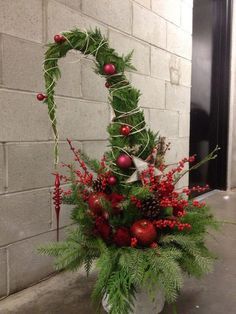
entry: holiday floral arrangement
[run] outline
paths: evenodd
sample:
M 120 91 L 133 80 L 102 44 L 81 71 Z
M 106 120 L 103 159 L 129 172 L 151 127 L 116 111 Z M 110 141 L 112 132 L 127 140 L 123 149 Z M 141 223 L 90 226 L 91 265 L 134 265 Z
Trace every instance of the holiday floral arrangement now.
M 47 106 L 55 137 L 55 163 L 58 164 L 58 137 L 54 91 L 56 83 L 60 76 L 58 60 L 66 55 L 69 50 L 73 49 L 95 57 L 96 73 L 105 78 L 105 86 L 109 92 L 109 101 L 114 113 L 114 118 L 108 127 L 110 150 L 105 153 L 101 161 L 94 160 L 74 147 L 73 143 L 68 138 L 68 143 L 74 157 L 73 164 L 62 164 L 68 171 L 68 175 L 60 175 L 56 170 L 55 177 L 54 203 L 59 225 L 59 211 L 62 202 L 75 205 L 70 216 L 75 223 L 69 232 L 65 241 L 48 244 L 39 249 L 41 253 L 57 257 L 55 264 L 57 269 L 76 270 L 83 265 L 88 273 L 95 262 L 99 271 L 92 297 L 99 306 L 106 295 L 110 308 L 110 313 L 115 314 L 132 313 L 137 289 L 142 288 L 154 298 L 156 289 L 162 290 L 168 303 L 175 301 L 183 284 L 183 273 L 199 278 L 211 270 L 215 257 L 210 253 L 205 244 L 205 237 L 209 227 L 217 228 L 217 224 L 205 203 L 191 199 L 192 191 L 203 192 L 209 188 L 200 186 L 178 190 L 175 186 L 183 176 L 216 156 L 216 149 L 201 162 L 195 163 L 195 156 L 184 158 L 175 166 L 166 164 L 165 155 L 170 146 L 160 137 L 147 128 L 143 112 L 138 105 L 140 91 L 131 86 L 124 73 L 125 70 L 135 70 L 131 63 L 131 53 L 127 56 L 119 56 L 108 44 L 107 39 L 102 36 L 99 30 L 91 31 L 82 31 L 77 29 L 54 36 L 54 43 L 50 43 L 45 55 L 44 70 L 46 93 L 37 95 L 38 100 L 43 101 Z M 70 189 L 64 192 L 59 185 L 63 183 L 70 184 Z

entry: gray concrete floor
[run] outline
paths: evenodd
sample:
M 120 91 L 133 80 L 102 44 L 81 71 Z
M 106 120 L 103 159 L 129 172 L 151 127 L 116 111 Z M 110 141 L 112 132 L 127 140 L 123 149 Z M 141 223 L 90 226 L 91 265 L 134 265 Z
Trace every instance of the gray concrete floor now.
M 236 225 L 229 224 L 225 224 L 220 232 L 209 237 L 209 246 L 220 257 L 216 263 L 214 272 L 206 277 L 202 280 L 186 279 L 185 284 L 177 303 L 178 314 L 236 314 Z M 95 280 L 95 275 L 92 275 L 88 280 L 83 273 L 60 273 L 60 274 L 42 282 L 34 286 L 0 301 L 0 314 L 93 314 L 95 312 L 90 303 L 90 293 Z M 219 192 L 207 198 L 207 202 L 211 205 L 215 214 L 219 219 L 232 221 L 236 221 L 236 192 Z M 165 314 L 173 314 L 172 306 L 166 305 L 162 313 Z M 151 313 L 142 313 L 145 314 L 153 314 Z

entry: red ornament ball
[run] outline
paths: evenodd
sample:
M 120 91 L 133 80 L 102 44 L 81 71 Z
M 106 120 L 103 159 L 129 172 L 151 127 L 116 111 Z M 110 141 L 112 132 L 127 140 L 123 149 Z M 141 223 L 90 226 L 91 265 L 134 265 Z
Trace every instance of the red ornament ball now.
M 98 192 L 100 193 L 95 193 L 90 195 L 88 199 L 88 203 L 91 210 L 93 214 L 100 215 L 103 213 L 103 209 L 104 209 L 102 205 L 102 199 L 107 200 L 108 200 L 108 198 L 106 194 L 102 192 Z
M 37 100 L 42 101 L 46 98 L 46 95 L 42 94 L 43 93 L 38 93 L 36 97 L 37 97 Z
M 115 244 L 120 247 L 129 246 L 131 245 L 131 238 L 129 229 L 124 227 L 119 227 L 121 228 L 117 229 L 114 235 L 113 239 Z
M 118 166 L 119 167 L 123 169 L 127 169 L 131 167 L 132 165 L 132 158 L 125 154 L 122 154 L 117 158 L 116 163 Z
M 65 37 L 63 35 L 57 34 L 54 36 L 54 39 L 55 43 L 61 43 L 65 41 Z
M 112 75 L 115 74 L 116 70 L 116 68 L 114 64 L 110 63 L 107 64 L 106 63 L 103 67 L 103 70 L 104 74 L 108 75 Z
M 124 136 L 128 136 L 129 135 L 131 131 L 131 127 L 127 125 L 122 125 L 120 129 L 120 134 Z
M 107 178 L 107 183 L 112 186 L 113 186 L 117 184 L 117 178 L 115 176 L 111 176 Z
M 155 227 L 150 221 L 143 219 L 142 220 L 136 221 L 131 227 L 131 233 L 133 237 L 137 238 L 138 242 L 142 245 L 147 246 L 151 244 L 155 241 L 157 237 L 157 233 Z

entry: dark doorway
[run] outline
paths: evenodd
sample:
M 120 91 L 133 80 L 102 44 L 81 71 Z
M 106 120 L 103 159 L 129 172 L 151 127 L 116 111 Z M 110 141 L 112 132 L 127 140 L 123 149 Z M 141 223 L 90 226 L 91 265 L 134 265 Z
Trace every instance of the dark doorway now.
M 206 164 L 194 171 L 190 172 L 190 186 L 209 184 L 212 189 L 227 189 L 227 151 L 228 133 L 229 111 L 229 82 L 230 60 L 231 9 L 231 0 L 195 0 L 193 11 L 193 50 L 191 106 L 190 133 L 190 155 L 197 153 L 197 160 L 202 159 L 218 145 L 221 147 L 217 159 Z

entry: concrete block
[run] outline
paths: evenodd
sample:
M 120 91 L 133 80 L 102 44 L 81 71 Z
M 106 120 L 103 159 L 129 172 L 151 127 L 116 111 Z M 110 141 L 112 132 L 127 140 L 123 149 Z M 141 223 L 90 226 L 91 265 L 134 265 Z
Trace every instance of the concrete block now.
M 82 11 L 86 14 L 106 24 L 110 25 L 123 31 L 127 33 L 131 33 L 131 29 L 132 7 L 131 2 L 127 0 L 120 1 L 112 0 L 102 0 L 94 2 L 94 0 L 82 0 Z
M 81 56 L 77 53 L 69 52 L 66 57 L 59 60 L 59 65 L 61 72 L 61 77 L 58 82 L 56 86 L 56 94 L 58 95 L 74 97 L 81 97 Z
M 81 8 L 81 6 L 82 0 L 55 0 L 63 4 L 68 7 L 73 8 L 71 9 L 78 10 L 78 12 Z
M 175 85 L 179 85 L 191 86 L 191 61 L 176 56 L 158 48 L 152 47 L 151 50 L 151 72 L 152 76 L 160 78 L 170 82 Z
M 181 9 L 181 5 L 180 7 L 181 1 L 179 0 L 152 0 L 152 10 L 162 17 L 169 21 L 170 21 L 178 25 L 180 25 L 180 19 Z
M 133 50 L 132 63 L 134 65 L 138 72 L 145 74 L 150 74 L 150 61 L 149 63 L 150 55 L 150 49 L 148 45 L 144 44 L 139 41 L 133 39 L 132 37 L 126 36 L 118 32 L 111 30 L 110 29 L 109 34 L 109 40 L 111 47 L 115 49 L 118 53 L 126 55 Z
M 166 48 L 166 21 L 154 13 L 149 10 L 134 3 L 133 6 L 133 35 L 145 41 L 154 45 L 162 48 Z
M 15 193 L 11 194 L 5 195 L 0 196 L 0 206 L 1 210 L 0 227 L 0 246 L 8 244 L 31 236 L 50 230 L 50 194 L 48 189 L 43 190 L 36 190 L 28 192 Z
M 4 191 L 6 176 L 5 171 L 5 161 L 4 146 L 0 144 L 0 193 Z
M 37 253 L 37 247 L 44 245 L 49 242 L 55 241 L 56 236 L 55 231 L 46 233 L 42 234 L 29 239 L 24 240 L 11 245 L 8 247 L 9 257 L 9 283 L 10 293 L 14 293 L 35 283 L 44 278 L 50 274 L 54 272 L 53 265 L 53 257 L 42 256 Z
M 12 0 L 10 1 L 0 0 L 0 32 L 3 33 L 13 35 L 17 37 L 26 39 L 37 42 L 42 42 L 42 24 L 43 20 L 42 15 L 42 0 L 31 0 L 30 5 L 28 0 Z
M 36 100 L 35 94 L 32 94 L 1 89 L 0 92 L 1 114 L 0 117 L 0 141 L 28 141 L 47 140 L 52 138 L 50 123 L 47 112 L 47 107 L 41 103 Z
M 167 23 L 167 50 L 174 53 L 178 55 L 186 58 L 190 60 L 191 60 L 192 56 L 192 36 L 174 25 L 169 23 Z
M 170 81 L 170 70 L 169 68 L 170 64 L 170 60 L 171 54 L 161 49 L 153 47 L 151 47 L 151 75 L 158 78 L 165 80 Z
M 188 5 L 182 4 L 181 7 L 181 28 L 190 33 L 191 34 L 192 34 L 192 30 L 193 14 L 193 7 Z
M 103 156 L 105 152 L 109 150 L 108 143 L 109 145 L 108 141 L 89 141 L 87 142 L 83 142 L 83 150 L 86 154 L 92 158 L 94 158 L 100 160 Z
M 170 57 L 170 61 L 169 65 L 170 69 L 170 80 L 171 84 L 178 85 L 179 85 L 180 81 L 181 72 L 180 69 L 180 58 L 174 55 L 171 55 Z
M 0 298 L 6 296 L 7 294 L 7 255 L 6 248 L 2 248 L 1 250 L 0 248 L 0 279 L 1 277 L 0 284 Z
M 3 86 L 9 88 L 25 90 L 38 92 L 44 90 L 44 86 L 42 65 L 44 49 L 40 44 L 34 43 L 13 37 L 12 36 L 2 35 L 2 76 Z
M 162 110 L 150 109 L 150 128 L 155 132 L 160 132 L 160 135 L 166 137 L 177 137 L 178 135 L 179 121 L 179 117 L 177 112 L 166 110 Z
M 140 4 L 145 7 L 150 8 L 151 8 L 151 0 L 136 0 L 134 1 Z
M 52 143 L 22 143 L 20 144 L 8 144 L 8 191 L 20 191 L 35 188 L 40 188 L 54 185 L 54 178 L 51 173 L 54 172 L 54 156 L 53 152 L 54 144 Z M 68 145 L 65 143 L 60 143 L 59 149 L 60 151 L 60 160 L 65 162 L 65 163 L 73 161 L 73 156 L 68 148 Z
M 82 14 L 60 3 L 53 0 L 49 0 L 47 8 L 48 19 L 47 20 L 48 25 L 47 32 L 47 39 L 53 41 L 54 35 L 60 32 L 70 30 L 76 28 L 81 28 L 82 30 L 91 28 L 94 29 L 97 27 L 100 29 L 103 34 L 107 34 L 107 28 L 92 19 L 82 15 Z
M 144 116 L 147 126 L 150 127 L 150 109 L 146 108 L 142 108 L 143 112 L 144 112 Z
M 95 65 L 94 64 L 91 60 L 86 59 L 82 59 L 82 92 L 83 98 L 91 100 L 102 101 L 106 102 L 108 99 L 108 93 L 107 89 L 104 85 L 106 80 L 102 77 L 101 77 L 94 72 Z
M 191 87 L 191 79 L 192 69 L 192 65 L 191 61 L 189 61 L 185 59 L 181 58 L 180 65 L 180 72 L 181 70 L 180 77 L 180 84 L 183 85 Z
M 102 103 L 98 103 L 86 101 L 69 99 L 64 98 L 57 98 L 58 110 L 58 127 L 61 140 L 73 137 L 74 139 L 81 140 L 89 140 L 106 139 L 107 137 L 106 127 L 110 121 L 110 114 L 108 104 Z M 91 117 L 96 117 L 96 119 L 93 119 L 93 123 L 91 125 Z
M 186 87 L 173 85 L 167 82 L 166 85 L 166 108 L 171 110 L 175 110 L 183 112 L 189 112 L 190 110 L 190 99 L 191 91 L 189 87 Z
M 189 137 L 190 135 L 190 113 L 179 113 L 179 136 L 182 137 Z
M 60 228 L 63 227 L 71 225 L 73 222 L 70 217 L 72 211 L 74 207 L 74 205 L 62 204 L 61 207 L 60 211 L 59 224 Z M 53 203 L 52 205 L 51 211 L 52 215 L 52 229 L 56 229 L 56 215 Z M 52 194 L 51 197 L 53 196 Z
M 189 155 L 189 138 L 169 138 L 166 140 L 171 142 L 170 150 L 166 152 L 166 163 L 175 163 L 179 162 L 182 158 L 190 156 Z
M 143 107 L 150 108 L 164 108 L 165 104 L 165 82 L 161 80 L 147 76 L 140 75 L 133 73 L 132 74 L 132 78 L 131 80 L 134 86 L 140 90 L 142 94 L 139 104 Z

